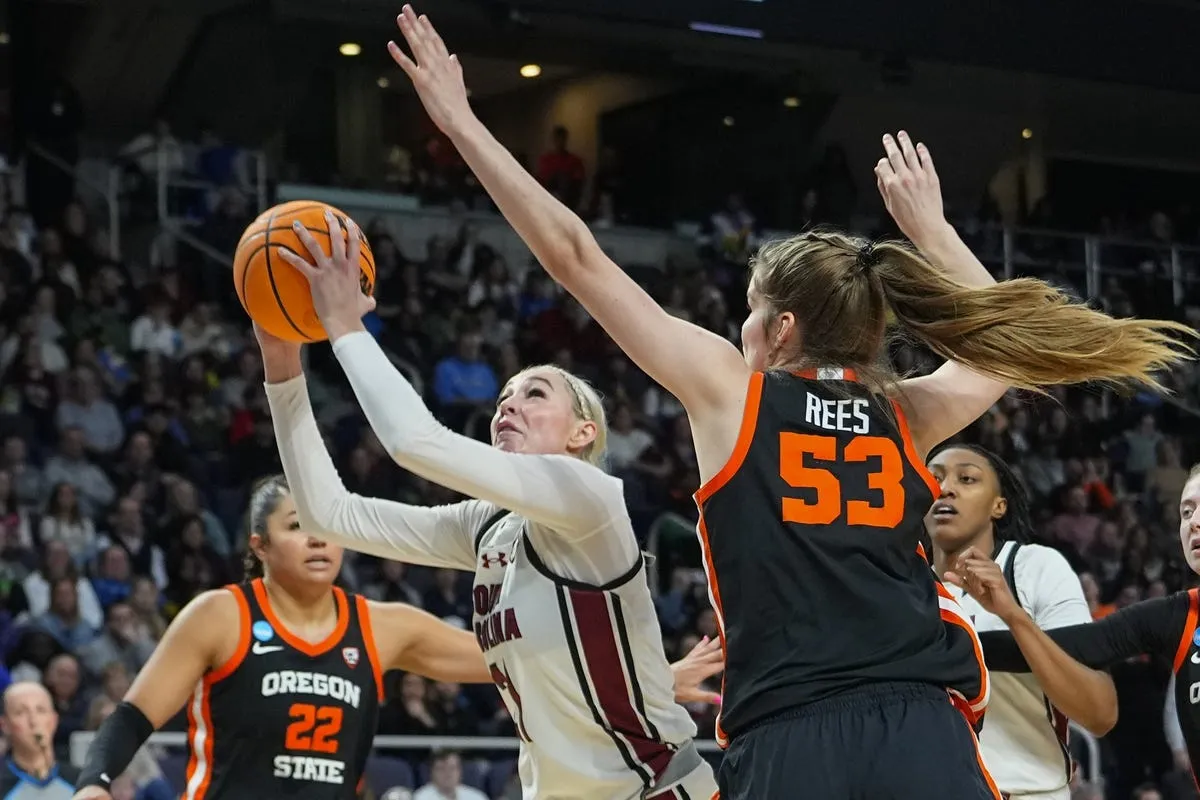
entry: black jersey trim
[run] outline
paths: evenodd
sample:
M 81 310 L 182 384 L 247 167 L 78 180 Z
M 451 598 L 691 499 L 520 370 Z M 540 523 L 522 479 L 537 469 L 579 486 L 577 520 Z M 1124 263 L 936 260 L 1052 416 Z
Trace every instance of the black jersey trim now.
M 628 571 L 615 579 L 601 586 L 559 576 L 550 571 L 538 555 L 528 534 L 527 520 L 521 534 L 521 543 L 524 548 L 532 566 L 545 577 L 560 586 L 578 590 L 591 591 L 615 591 L 628 583 L 640 573 L 645 561 L 645 556 L 639 552 L 639 556 Z
M 662 737 L 646 710 L 644 697 L 636 671 L 636 665 L 622 608 L 622 604 L 619 596 L 612 596 L 612 609 L 615 620 L 615 627 L 620 647 L 627 666 L 632 699 L 636 710 L 652 739 L 661 741 Z M 667 742 L 668 748 L 672 746 Z
M 504 509 L 500 509 L 487 518 L 474 537 L 474 542 L 473 546 L 476 556 L 478 556 L 480 544 L 484 535 L 488 532 L 504 518 L 508 516 L 511 512 Z

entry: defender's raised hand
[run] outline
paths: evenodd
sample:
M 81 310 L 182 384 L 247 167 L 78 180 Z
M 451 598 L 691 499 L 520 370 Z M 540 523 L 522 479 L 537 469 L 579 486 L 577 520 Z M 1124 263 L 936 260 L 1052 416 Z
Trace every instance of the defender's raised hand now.
M 880 159 L 875 168 L 878 188 L 887 210 L 904 234 L 918 245 L 933 232 L 942 229 L 946 225 L 939 179 L 929 149 L 922 143 L 915 144 L 905 131 L 900 131 L 895 138 L 889 133 L 882 138 L 886 156 Z
M 388 50 L 393 59 L 404 71 L 411 81 L 428 114 L 441 131 L 449 135 L 453 128 L 472 117 L 461 66 L 456 56 L 449 53 L 442 39 L 425 14 L 418 17 L 410 5 L 405 5 L 396 21 L 412 54 L 410 59 L 395 41 L 388 42 Z

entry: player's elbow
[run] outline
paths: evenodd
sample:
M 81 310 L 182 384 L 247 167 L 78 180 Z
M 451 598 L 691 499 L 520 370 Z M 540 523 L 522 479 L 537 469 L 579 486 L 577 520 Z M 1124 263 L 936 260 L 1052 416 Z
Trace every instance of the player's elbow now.
M 573 283 L 587 277 L 603 257 L 603 252 L 591 231 L 581 219 L 573 214 L 564 223 L 555 236 L 548 238 L 543 248 L 535 254 L 547 273 L 570 291 Z

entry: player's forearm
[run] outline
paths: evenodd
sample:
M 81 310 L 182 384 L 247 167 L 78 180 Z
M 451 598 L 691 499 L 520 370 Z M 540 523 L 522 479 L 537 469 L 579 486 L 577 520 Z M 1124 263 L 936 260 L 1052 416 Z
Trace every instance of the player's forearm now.
M 546 190 L 475 117 L 449 134 L 451 140 L 500 211 L 546 270 L 559 282 L 584 263 L 581 253 L 590 247 L 598 247 L 591 232 L 578 216 Z
M 928 260 L 957 282 L 973 288 L 981 288 L 996 283 L 995 279 L 965 243 L 951 224 L 944 220 L 938 225 L 934 226 L 913 238 L 913 243 Z
M 1079 663 L 1053 641 L 1028 615 L 1023 612 L 1020 616 L 1009 621 L 1009 627 L 1030 668 L 1050 702 L 1069 718 L 1074 720 L 1097 736 L 1104 736 L 1117 722 L 1117 700 L 1115 688 L 1109 676 Z

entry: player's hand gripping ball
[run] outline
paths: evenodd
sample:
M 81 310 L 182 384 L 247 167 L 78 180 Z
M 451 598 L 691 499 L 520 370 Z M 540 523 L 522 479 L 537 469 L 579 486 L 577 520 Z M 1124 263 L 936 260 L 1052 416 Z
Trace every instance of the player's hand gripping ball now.
M 293 201 L 276 206 L 263 213 L 247 227 L 238 245 L 234 259 L 233 277 L 238 298 L 249 316 L 271 335 L 286 341 L 303 343 L 323 341 L 328 337 L 314 309 L 308 281 L 305 276 L 279 256 L 279 250 L 287 250 L 308 261 L 310 256 L 293 229 L 293 223 L 299 221 L 329 254 L 329 231 L 325 219 L 325 211 L 330 211 L 339 219 L 343 237 L 347 235 L 347 216 L 337 208 L 315 201 Z M 361 289 L 366 296 L 373 296 L 376 278 L 374 257 L 366 238 L 360 233 L 359 269 Z

